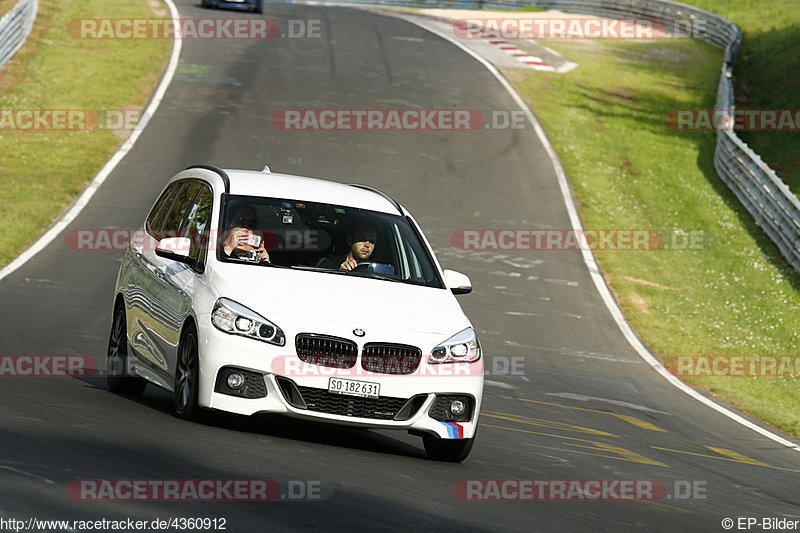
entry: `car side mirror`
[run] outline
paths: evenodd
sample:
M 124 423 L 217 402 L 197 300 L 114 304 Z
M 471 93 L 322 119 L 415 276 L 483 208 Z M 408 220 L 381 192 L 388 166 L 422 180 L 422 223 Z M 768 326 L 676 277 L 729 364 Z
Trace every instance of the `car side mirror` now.
M 186 237 L 168 237 L 160 240 L 156 247 L 156 255 L 163 258 L 187 264 L 193 267 L 196 265 L 196 260 L 188 256 L 191 250 L 191 240 Z
M 459 272 L 451 270 L 443 270 L 445 284 L 451 291 L 454 295 L 467 294 L 472 292 L 472 285 L 469 277 Z

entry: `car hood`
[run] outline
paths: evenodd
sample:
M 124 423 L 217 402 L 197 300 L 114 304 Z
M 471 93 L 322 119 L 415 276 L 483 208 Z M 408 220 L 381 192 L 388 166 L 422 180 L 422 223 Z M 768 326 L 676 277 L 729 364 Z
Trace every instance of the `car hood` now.
M 277 322 L 284 317 L 296 325 L 299 321 L 345 323 L 351 328 L 372 326 L 400 330 L 451 335 L 471 326 L 452 293 L 447 290 L 363 277 L 320 272 L 220 263 L 212 276 L 212 285 L 219 296 L 234 300 L 269 319 Z

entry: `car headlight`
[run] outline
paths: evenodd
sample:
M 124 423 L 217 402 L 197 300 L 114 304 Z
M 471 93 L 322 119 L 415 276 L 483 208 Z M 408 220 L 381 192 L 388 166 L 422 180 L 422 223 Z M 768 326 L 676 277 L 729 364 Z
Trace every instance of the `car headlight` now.
M 428 362 L 432 364 L 460 362 L 474 362 L 481 358 L 481 348 L 475 332 L 472 328 L 468 328 L 460 332 L 441 344 L 434 348 Z
M 242 336 L 280 346 L 285 345 L 285 337 L 283 332 L 278 326 L 246 307 L 232 300 L 225 298 L 219 298 L 215 304 L 211 317 L 212 324 L 218 329 L 226 333 Z

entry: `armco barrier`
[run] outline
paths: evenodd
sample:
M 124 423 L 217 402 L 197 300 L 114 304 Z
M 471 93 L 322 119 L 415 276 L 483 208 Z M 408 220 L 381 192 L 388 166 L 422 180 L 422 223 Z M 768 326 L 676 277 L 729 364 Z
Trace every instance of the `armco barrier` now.
M 721 129 L 717 134 L 714 163 L 717 173 L 774 243 L 794 269 L 800 271 L 800 202 L 771 168 L 732 131 Z M 539 7 L 610 17 L 646 17 L 660 20 L 669 28 L 694 28 L 692 35 L 724 49 L 724 58 L 717 92 L 716 109 L 730 112 L 736 108 L 732 80 L 734 66 L 742 40 L 742 34 L 737 26 L 719 15 L 688 5 L 667 0 L 542 0 L 535 2 Z M 511 2 L 487 2 L 485 7 L 506 7 L 523 3 Z
M 35 21 L 38 4 L 38 0 L 20 0 L 15 6 L 0 19 L 0 68 L 8 62 L 24 43 Z

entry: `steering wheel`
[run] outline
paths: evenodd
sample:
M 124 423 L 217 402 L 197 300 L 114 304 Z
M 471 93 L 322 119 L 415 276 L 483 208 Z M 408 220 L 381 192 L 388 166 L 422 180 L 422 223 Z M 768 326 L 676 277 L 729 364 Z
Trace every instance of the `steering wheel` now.
M 357 266 L 351 270 L 351 272 L 364 273 L 373 273 L 381 275 L 391 276 L 395 275 L 395 269 L 391 264 L 375 262 L 362 262 L 357 264 Z

